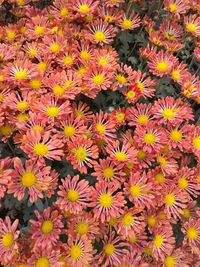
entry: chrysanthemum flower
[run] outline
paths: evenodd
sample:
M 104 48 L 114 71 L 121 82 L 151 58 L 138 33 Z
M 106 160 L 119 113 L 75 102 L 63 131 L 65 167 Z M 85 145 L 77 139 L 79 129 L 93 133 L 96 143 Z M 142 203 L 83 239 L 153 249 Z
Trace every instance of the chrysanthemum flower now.
M 29 22 L 27 23 L 27 27 L 28 31 L 27 34 L 30 39 L 35 40 L 36 40 L 42 37 L 49 32 L 48 25 L 48 20 L 46 16 L 45 16 L 39 15 L 41 16 L 33 16 Z
M 171 77 L 173 80 L 174 81 L 178 83 L 182 83 L 182 82 L 188 75 L 187 65 L 182 62 L 180 62 L 174 65 L 173 66 L 171 72 Z
M 170 23 L 172 22 L 167 20 L 165 21 L 161 24 L 159 29 L 167 40 L 173 41 L 175 40 L 179 41 L 183 34 L 183 30 L 181 26 L 177 23 L 176 22 L 172 23 Z
M 141 20 L 138 14 L 137 15 L 133 13 L 132 13 L 128 16 L 125 15 L 125 13 L 123 17 L 120 21 L 119 25 L 123 32 L 124 29 L 125 30 L 132 30 L 140 26 L 141 22 Z
M 77 12 L 77 15 L 82 17 L 86 17 L 85 16 L 93 14 L 96 8 L 99 4 L 99 2 L 98 1 L 88 0 L 79 0 L 75 3 L 76 4 L 72 6 L 73 11 Z
M 139 50 L 142 58 L 143 57 L 144 59 L 148 59 L 153 58 L 151 57 L 157 53 L 157 49 L 156 46 L 152 45 L 154 46 L 150 46 L 148 43 L 147 46 L 143 47 L 142 46 Z
M 53 2 L 53 6 L 51 8 L 49 12 L 56 18 L 56 20 L 62 21 L 63 20 L 70 19 L 71 16 L 70 11 L 70 2 L 66 2 L 65 0 L 54 0 Z
M 187 140 L 185 142 L 185 146 L 188 150 L 193 152 L 199 159 L 200 157 L 200 126 L 195 127 L 193 124 L 188 130 L 190 129 L 192 131 L 188 131 Z
M 58 196 L 60 196 L 57 198 L 56 205 L 61 209 L 67 210 L 72 213 L 77 214 L 83 209 L 87 208 L 89 205 L 91 198 L 91 189 L 90 189 L 88 181 L 84 180 L 85 179 L 80 180 L 78 175 L 72 177 L 69 175 L 64 179 L 62 179 L 62 185 L 59 186 Z
M 18 247 L 16 242 L 20 232 L 16 230 L 19 222 L 17 218 L 12 224 L 10 218 L 11 217 L 6 216 L 5 220 L 1 219 L 0 220 L 0 251 L 1 263 L 7 263 L 12 262 L 13 257 L 16 252 Z
M 177 62 L 177 60 L 173 55 L 166 53 L 168 52 L 163 52 L 163 50 L 162 50 L 157 53 L 158 54 L 152 55 L 152 56 L 148 62 L 148 65 L 150 69 L 150 72 L 157 76 L 162 77 L 170 73 L 173 65 Z
M 200 36 L 200 20 L 199 16 L 195 15 L 196 14 L 192 14 L 188 16 L 185 16 L 184 18 L 185 30 L 195 36 L 198 37 Z
M 187 131 L 187 124 L 184 125 L 186 126 L 181 127 L 181 124 L 177 124 L 176 126 L 171 126 L 173 125 L 169 124 L 167 126 L 168 141 L 167 145 L 169 146 L 169 149 L 175 148 L 179 148 L 182 151 L 184 151 L 184 141 L 186 137 Z
M 172 254 L 170 255 L 166 255 L 164 259 L 164 262 L 163 267 L 176 267 L 180 266 L 185 267 L 191 266 L 189 265 L 192 264 L 191 257 L 192 256 L 188 257 L 189 255 L 183 251 L 181 251 L 183 250 L 179 248 L 175 250 L 174 250 Z
M 46 158 L 52 160 L 61 160 L 61 157 L 65 155 L 64 154 L 62 149 L 63 145 L 62 140 L 56 139 L 55 136 L 52 136 L 50 131 L 46 132 L 42 134 L 38 131 L 30 130 L 32 131 L 27 132 L 23 137 L 22 143 L 20 146 L 22 150 L 34 159 L 41 158 Z
M 50 167 L 47 166 L 41 167 L 38 162 L 37 162 L 33 160 L 27 160 L 24 167 L 22 162 L 19 158 L 15 158 L 14 161 L 14 169 L 12 175 L 12 179 L 9 184 L 8 187 L 8 193 L 10 194 L 14 194 L 14 198 L 15 196 L 19 201 L 23 199 L 25 194 L 25 191 L 28 191 L 31 203 L 36 202 L 38 198 L 43 198 L 43 193 L 47 190 L 50 185 L 51 179 L 49 175 L 50 175 Z
M 164 0 L 164 6 L 165 10 L 169 11 L 170 13 L 174 14 L 179 18 L 181 14 L 183 14 L 187 12 L 187 11 L 190 7 L 188 1 L 176 0 Z
M 2 43 L 0 45 L 0 60 L 1 62 L 5 62 L 9 61 L 15 57 L 16 55 L 16 51 L 15 47 Z
M 30 108 L 30 104 L 33 98 L 34 97 L 30 94 L 25 93 L 20 96 L 18 93 L 10 93 L 10 94 L 7 98 L 5 102 L 6 102 L 7 106 L 8 106 L 15 111 L 24 112 L 29 110 Z
M 72 111 L 75 116 L 76 118 L 77 116 L 80 120 L 84 120 L 86 124 L 87 123 L 91 121 L 92 121 L 93 115 L 92 111 L 91 111 L 89 106 L 85 103 L 81 102 L 75 103 L 76 102 L 72 103 Z
M 129 124 L 130 126 L 143 125 L 147 124 L 151 118 L 152 113 L 151 112 L 152 105 L 150 104 L 137 103 L 136 106 L 137 107 L 132 107 L 127 110 L 127 119 L 129 120 Z
M 115 73 L 114 82 L 112 85 L 112 90 L 114 91 L 120 88 L 123 88 L 131 84 L 131 82 L 133 82 L 135 77 L 133 77 L 134 72 L 133 69 L 125 64 L 126 65 L 121 65 Z
M 124 183 L 125 189 L 124 188 L 125 193 L 128 197 L 130 201 L 134 204 L 135 207 L 144 209 L 146 206 L 148 209 L 152 206 L 154 206 L 154 203 L 153 203 L 155 196 L 154 198 L 153 189 L 153 183 L 149 181 L 145 173 L 135 172 L 137 173 L 131 173 L 129 180 L 129 181 Z
M 159 164 L 161 169 L 163 173 L 163 174 L 170 175 L 175 174 L 177 172 L 178 168 L 177 160 L 175 160 L 176 156 L 172 151 L 171 152 L 163 153 L 159 154 L 156 158 L 157 163 Z M 168 147 L 167 148 L 168 150 Z
M 188 244 L 191 249 L 192 253 L 199 255 L 200 251 L 200 221 L 199 219 L 195 219 L 191 218 L 183 224 L 182 229 L 183 232 L 185 236 L 184 241 L 184 245 Z
M 112 120 L 114 120 L 115 125 L 117 128 L 123 125 L 126 125 L 126 119 L 127 113 L 125 108 L 120 108 L 116 110 L 113 110 L 110 114 L 110 118 L 111 116 Z
M 7 157 L 7 158 L 0 160 L 0 199 L 4 197 L 8 184 L 12 177 L 12 174 L 13 170 L 11 169 L 11 165 L 13 161 L 11 158 Z
M 125 206 L 126 202 L 124 199 L 122 192 L 116 192 L 118 188 L 117 184 L 102 182 L 98 182 L 100 183 L 96 183 L 95 188 L 92 189 L 92 201 L 91 206 L 95 208 L 93 208 L 94 216 L 97 219 L 101 219 L 99 220 L 103 223 L 113 217 L 119 216 L 123 211 L 123 207 Z
M 98 158 L 98 147 L 95 145 L 94 145 L 92 140 L 88 140 L 83 137 L 78 137 L 72 141 L 71 140 L 68 144 L 69 154 L 67 155 L 67 159 L 70 161 L 74 168 L 78 169 L 81 173 L 87 173 L 88 171 L 86 167 L 87 166 L 91 168 L 94 164 L 96 161 L 94 160 Z

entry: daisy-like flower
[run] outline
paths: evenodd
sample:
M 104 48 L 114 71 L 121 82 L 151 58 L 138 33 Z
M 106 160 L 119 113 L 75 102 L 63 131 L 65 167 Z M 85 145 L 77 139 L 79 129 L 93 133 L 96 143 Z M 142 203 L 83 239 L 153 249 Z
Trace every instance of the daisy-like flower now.
M 78 169 L 81 173 L 87 173 L 88 171 L 86 166 L 92 168 L 96 161 L 94 160 L 98 158 L 98 147 L 95 145 L 94 145 L 92 140 L 88 140 L 83 137 L 78 137 L 72 141 L 71 140 L 68 144 L 69 154 L 67 155 L 67 159 L 70 161 L 74 168 Z
M 41 15 L 42 14 L 34 16 L 31 14 L 32 17 L 27 24 L 27 30 L 28 28 L 27 36 L 32 40 L 36 40 L 43 37 L 43 36 L 49 32 L 48 24 L 48 20 L 47 16 Z
M 129 181 L 124 183 L 125 189 L 124 188 L 125 193 L 128 197 L 131 202 L 138 208 L 144 209 L 146 206 L 148 209 L 154 205 L 153 201 L 154 201 L 153 187 L 153 183 L 149 181 L 148 180 L 147 175 L 144 173 L 137 172 L 135 173 L 131 173 L 129 180 Z
M 191 14 L 192 15 L 186 16 L 184 18 L 185 30 L 195 36 L 198 37 L 200 36 L 200 20 L 199 16 Z
M 97 44 L 97 43 L 102 45 L 104 44 L 108 44 L 113 41 L 113 39 L 115 35 L 115 31 L 113 27 L 113 26 L 110 25 L 100 20 L 98 20 L 91 24 L 90 29 L 89 27 L 88 37 L 91 42 L 95 44 Z
M 26 111 L 30 109 L 30 104 L 33 98 L 34 97 L 30 94 L 25 93 L 20 96 L 20 94 L 18 93 L 10 93 L 6 100 L 6 104 L 12 109 L 15 111 L 25 112 Z
M 30 238 L 33 240 L 34 246 L 35 247 L 40 247 L 43 249 L 50 245 L 54 245 L 55 246 L 58 241 L 59 237 L 60 234 L 63 227 L 62 219 L 62 215 L 60 214 L 59 214 L 58 210 L 52 210 L 52 212 L 50 207 L 49 207 L 45 209 L 44 208 L 43 214 L 40 214 L 37 210 L 34 212 L 36 217 L 37 217 L 37 221 L 35 220 L 30 220 L 31 225 L 30 236 L 31 234 Z
M 176 160 L 173 158 L 176 157 L 175 153 L 171 152 L 166 152 L 168 153 L 163 153 L 159 154 L 156 158 L 157 163 L 159 164 L 161 169 L 163 173 L 164 174 L 168 175 L 172 174 L 171 175 L 176 173 L 178 169 L 178 165 Z M 164 148 L 165 150 L 165 147 Z M 168 147 L 167 148 L 168 150 Z
M 96 162 L 94 165 L 94 171 L 91 175 L 96 176 L 98 181 L 101 182 L 106 181 L 106 182 L 118 184 L 119 187 L 121 187 L 121 184 L 124 179 L 125 174 L 123 171 L 123 163 L 122 165 L 120 164 L 116 165 L 115 163 L 108 159 L 99 159 L 99 162 Z
M 112 90 L 114 91 L 118 89 L 119 87 L 122 88 L 126 87 L 126 86 L 130 85 L 130 83 L 134 81 L 133 76 L 134 72 L 133 69 L 125 64 L 126 65 L 121 65 L 116 72 L 114 79 L 116 79 L 115 80 L 112 86 Z
M 111 117 L 115 124 L 115 127 L 119 128 L 120 126 L 125 125 L 126 125 L 126 119 L 127 113 L 125 108 L 120 108 L 116 110 L 115 108 L 110 114 L 110 118 Z
M 50 167 L 46 166 L 42 167 L 41 166 L 37 161 L 31 160 L 27 160 L 24 167 L 22 162 L 19 158 L 15 158 L 14 161 L 14 169 L 12 175 L 12 179 L 9 184 L 8 187 L 8 193 L 10 194 L 14 194 L 14 198 L 15 196 L 19 201 L 23 199 L 25 194 L 25 191 L 28 191 L 31 203 L 36 202 L 38 198 L 43 198 L 43 193 L 47 190 L 50 185 L 51 180 L 50 173 Z
M 93 207 L 94 217 L 94 218 L 99 219 L 103 224 L 105 221 L 109 221 L 111 217 L 115 217 L 120 215 L 123 211 L 123 207 L 125 206 L 126 202 L 124 199 L 122 192 L 116 192 L 118 188 L 117 184 L 102 182 L 98 182 L 100 183 L 96 183 L 95 188 L 92 188 L 92 201 L 91 206 Z
M 115 163 L 117 166 L 119 163 L 124 165 L 128 163 L 129 162 L 136 163 L 137 151 L 129 142 L 120 143 L 117 139 L 116 141 L 113 141 L 112 144 L 108 144 L 106 148 L 107 154 L 109 155 L 109 159 Z
M 144 217 L 138 214 L 142 210 L 140 210 L 136 208 L 130 208 L 132 209 L 125 208 L 123 214 L 120 218 L 118 222 L 117 229 L 118 229 L 117 232 L 125 238 L 130 237 L 136 234 L 137 233 L 141 233 L 144 231 L 145 225 L 144 221 Z
M 72 6 L 72 8 L 76 13 L 77 11 L 78 16 L 85 17 L 83 16 L 87 16 L 93 14 L 95 10 L 99 4 L 99 1 L 87 0 L 79 0 L 75 3 L 76 4 Z
M 148 43 L 147 46 L 143 47 L 142 46 L 139 50 L 142 58 L 145 59 L 149 59 L 149 61 L 151 57 L 157 53 L 157 47 L 153 45 L 154 46 L 150 46 Z
M 52 14 L 56 19 L 57 20 L 61 21 L 64 20 L 69 19 L 71 17 L 70 10 L 70 2 L 66 2 L 65 0 L 54 0 L 53 2 L 53 6 L 51 7 L 49 11 L 51 15 Z
M 166 255 L 170 255 L 172 253 L 175 243 L 175 239 L 173 236 L 173 234 L 171 226 L 167 224 L 161 224 L 153 230 L 153 239 L 150 243 L 150 247 L 152 248 L 152 256 L 157 260 L 161 259 L 163 262 Z
M 92 121 L 93 115 L 92 111 L 91 111 L 89 106 L 85 103 L 81 102 L 75 103 L 76 102 L 72 103 L 72 111 L 75 116 L 76 117 L 77 117 L 81 120 L 83 120 L 86 124 L 86 126 L 88 122 Z
M 164 9 L 175 15 L 179 18 L 181 14 L 182 14 L 186 13 L 189 8 L 190 8 L 189 3 L 188 1 L 176 0 L 164 0 Z
M 62 140 L 56 139 L 54 135 L 52 136 L 51 132 L 49 131 L 42 134 L 38 131 L 30 130 L 32 131 L 27 132 L 23 137 L 22 143 L 20 146 L 22 150 L 34 159 L 41 158 L 46 158 L 52 160 L 61 160 L 61 157 L 65 155 L 64 154 L 62 149 L 63 145 Z
M 103 247 L 99 254 L 95 257 L 95 261 L 99 263 L 102 267 L 111 266 L 116 266 L 121 263 L 121 258 L 126 255 L 128 254 L 127 246 L 127 242 L 121 240 L 119 236 L 116 236 L 115 232 L 114 231 L 110 231 L 108 234 L 104 235 L 102 242 L 103 243 Z
M 7 45 L 3 43 L 1 43 L 0 46 L 0 61 L 3 62 L 9 61 L 15 57 L 16 53 L 16 49 L 12 46 Z
M 169 185 L 163 185 L 162 192 L 161 201 L 164 205 L 164 209 L 168 219 L 173 218 L 176 220 L 181 217 L 181 216 L 183 213 L 183 209 L 187 207 L 186 203 L 189 201 L 188 196 L 185 192 L 181 191 L 175 184 L 171 183 L 167 184 Z
M 193 152 L 199 159 L 200 157 L 200 126 L 195 127 L 193 124 L 188 130 L 190 129 L 192 131 L 188 131 L 187 139 L 185 146 L 188 150 Z
M 191 218 L 183 224 L 182 228 L 183 234 L 184 232 L 185 237 L 183 242 L 185 246 L 187 243 L 191 249 L 192 253 L 199 255 L 200 251 L 200 222 L 199 218 L 197 219 L 195 219 Z
M 11 165 L 13 161 L 11 158 L 7 157 L 7 158 L 0 160 L 0 199 L 4 197 L 9 181 L 12 179 L 12 174 L 13 170 L 11 169 Z
M 60 196 L 57 198 L 56 205 L 61 209 L 65 209 L 63 210 L 69 211 L 74 214 L 77 214 L 82 210 L 88 207 L 91 199 L 91 189 L 90 189 L 88 181 L 79 179 L 79 175 L 72 177 L 69 175 L 64 179 L 62 179 L 62 185 L 59 186 L 58 196 Z
M 20 231 L 17 230 L 18 224 L 19 222 L 17 218 L 12 224 L 10 218 L 11 217 L 6 216 L 5 220 L 1 219 L 0 220 L 0 251 L 1 263 L 5 263 L 6 264 L 13 261 L 12 260 L 14 255 L 17 252 L 18 246 L 16 241 L 19 236 Z
M 190 255 L 188 255 L 179 248 L 177 249 L 175 249 L 171 255 L 166 255 L 164 259 L 164 262 L 163 267 L 176 267 L 180 266 L 185 267 L 191 266 L 189 265 L 193 263 L 192 262 L 191 257 L 187 257 Z
M 127 110 L 127 118 L 129 121 L 129 123 L 127 123 L 131 126 L 144 125 L 146 125 L 151 119 L 152 112 L 151 111 L 152 105 L 150 104 L 137 103 L 136 106 L 137 107 L 132 107 Z
M 91 240 L 88 239 L 87 236 L 80 236 L 82 237 L 77 236 L 76 238 L 70 236 L 65 249 L 67 251 L 65 252 L 67 265 L 71 266 L 72 267 L 83 267 L 89 265 L 92 259 L 92 252 L 93 248 L 92 245 Z
M 152 55 L 149 62 L 147 63 L 150 69 L 150 72 L 157 76 L 162 77 L 170 73 L 173 65 L 177 62 L 177 59 L 172 55 L 166 52 L 162 52 L 164 51 L 162 50 L 157 53 L 158 54 Z
M 158 153 L 162 150 L 163 146 L 167 141 L 166 135 L 164 129 L 160 126 L 156 125 L 158 124 L 153 121 L 151 121 L 146 125 L 138 125 L 134 133 L 135 139 L 139 147 L 142 147 L 143 150 L 150 153 L 154 151 L 154 152 Z
M 119 25 L 123 32 L 123 30 L 132 30 L 139 27 L 141 23 L 141 19 L 140 19 L 139 15 L 134 15 L 136 14 L 132 13 L 128 16 L 127 16 L 124 14 L 123 18 L 120 20 Z
M 178 23 L 171 23 L 168 21 L 164 21 L 160 26 L 160 30 L 166 39 L 172 41 L 176 40 L 178 41 L 181 37 L 183 34 L 183 30 L 181 26 L 180 27 Z
M 200 82 L 198 77 L 189 73 L 188 74 L 183 80 L 180 84 L 181 86 L 181 91 L 184 96 L 188 98 L 194 98 L 194 99 L 199 97 L 199 90 Z

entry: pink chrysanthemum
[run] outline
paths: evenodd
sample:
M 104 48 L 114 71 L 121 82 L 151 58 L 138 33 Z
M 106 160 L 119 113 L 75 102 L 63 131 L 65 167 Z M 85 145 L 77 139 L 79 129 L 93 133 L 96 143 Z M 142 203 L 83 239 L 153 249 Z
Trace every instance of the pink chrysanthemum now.
M 0 160 L 0 198 L 3 198 L 5 194 L 8 184 L 12 177 L 12 174 L 13 170 L 11 169 L 11 165 L 13 160 L 11 158 L 7 157 L 7 158 Z

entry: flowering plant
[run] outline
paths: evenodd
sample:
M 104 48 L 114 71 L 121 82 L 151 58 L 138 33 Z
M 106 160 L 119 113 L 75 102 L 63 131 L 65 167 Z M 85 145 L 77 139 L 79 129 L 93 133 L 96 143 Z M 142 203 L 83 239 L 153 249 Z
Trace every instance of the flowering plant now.
M 60 267 L 64 266 L 77 267 L 97 266 L 114 267 L 131 266 L 198 267 L 200 263 L 200 127 L 199 121 L 200 85 L 199 75 L 200 45 L 200 7 L 199 0 L 129 0 L 56 0 L 52 1 L 10 0 L 1 0 L 0 5 L 0 195 L 0 265 L 8 267 Z

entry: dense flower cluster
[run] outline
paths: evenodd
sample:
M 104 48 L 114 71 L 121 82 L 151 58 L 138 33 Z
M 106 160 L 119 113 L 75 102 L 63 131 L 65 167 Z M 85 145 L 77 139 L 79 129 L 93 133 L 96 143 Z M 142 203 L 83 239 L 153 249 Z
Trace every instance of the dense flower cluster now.
M 0 220 L 0 263 L 6 267 L 85 267 L 89 266 L 122 267 L 138 266 L 145 267 L 198 267 L 200 263 L 200 211 L 198 204 L 200 193 L 200 125 L 196 120 L 194 107 L 200 102 L 200 81 L 198 77 L 199 68 L 193 69 L 179 55 L 190 40 L 195 44 L 192 56 L 196 61 L 200 59 L 200 5 L 198 0 L 164 0 L 160 9 L 164 13 L 162 20 L 158 23 L 159 16 L 150 18 L 141 10 L 146 1 L 102 0 L 56 0 L 50 5 L 42 9 L 36 8 L 34 1 L 24 0 L 9 0 L 11 11 L 18 19 L 16 23 L 0 26 L 0 134 L 2 151 L 9 149 L 8 155 L 2 153 L 0 161 L 0 193 L 2 218 Z M 121 62 L 115 42 L 120 34 L 134 34 L 134 30 L 145 31 L 146 43 L 137 50 L 141 63 L 140 68 Z M 119 105 L 98 106 L 95 101 L 100 94 L 120 96 L 122 100 Z M 176 95 L 157 95 L 158 86 L 163 80 L 175 87 Z M 9 209 L 9 200 L 14 205 Z M 33 214 L 27 212 L 31 209 Z

